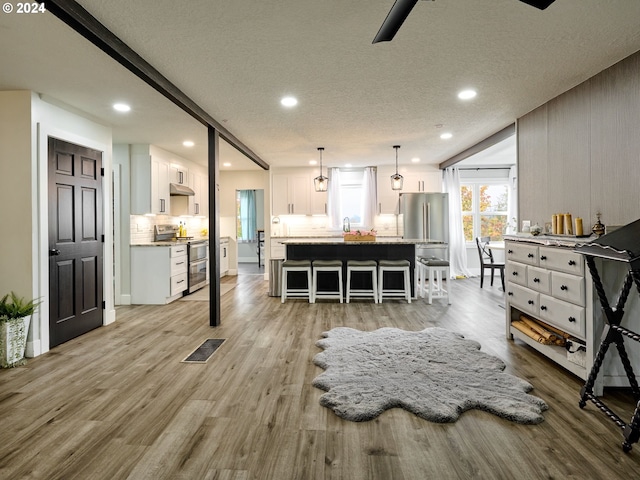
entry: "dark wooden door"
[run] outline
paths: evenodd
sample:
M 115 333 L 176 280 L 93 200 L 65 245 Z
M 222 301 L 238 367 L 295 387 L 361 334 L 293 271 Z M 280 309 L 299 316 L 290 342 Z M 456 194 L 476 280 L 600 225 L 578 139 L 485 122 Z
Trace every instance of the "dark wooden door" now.
M 50 309 L 50 348 L 58 345 L 98 327 L 103 324 L 102 290 L 103 278 L 102 175 L 102 152 L 75 145 L 50 137 L 48 143 L 49 217 L 49 235 L 50 273 L 49 277 Z

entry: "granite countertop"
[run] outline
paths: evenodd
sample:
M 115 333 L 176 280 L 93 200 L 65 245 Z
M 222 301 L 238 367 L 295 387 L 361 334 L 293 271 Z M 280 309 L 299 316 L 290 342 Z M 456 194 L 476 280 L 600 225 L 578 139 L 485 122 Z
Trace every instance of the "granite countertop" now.
M 447 245 L 442 242 L 433 240 L 417 239 L 408 239 L 388 237 L 377 237 L 375 241 L 347 241 L 346 243 L 342 237 L 328 237 L 306 238 L 284 238 L 280 240 L 276 238 L 276 242 L 286 245 L 315 245 L 319 244 L 330 245 L 338 245 L 342 244 L 353 245 L 393 244 L 438 244 Z
M 187 245 L 189 241 L 204 241 L 210 239 L 207 237 L 194 237 L 193 239 L 185 240 L 182 239 L 178 240 L 152 241 L 143 241 L 129 244 L 132 247 L 138 247 L 142 246 L 147 247 L 151 246 L 154 247 L 162 247 L 182 245 Z M 223 238 L 228 238 L 227 236 Z
M 505 241 L 513 241 L 531 243 L 549 246 L 557 246 L 573 248 L 578 245 L 589 243 L 597 238 L 597 236 L 593 235 L 585 237 L 578 237 L 570 235 L 564 235 L 542 234 L 535 236 L 529 233 L 517 233 L 503 236 Z

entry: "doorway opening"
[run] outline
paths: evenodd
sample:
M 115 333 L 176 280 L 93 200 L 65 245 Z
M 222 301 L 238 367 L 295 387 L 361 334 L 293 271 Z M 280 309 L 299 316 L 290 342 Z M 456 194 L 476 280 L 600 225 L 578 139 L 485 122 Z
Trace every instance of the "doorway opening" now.
M 248 189 L 246 190 L 236 190 L 236 228 L 238 268 L 238 274 L 248 274 L 263 275 L 265 262 L 264 215 L 264 189 Z

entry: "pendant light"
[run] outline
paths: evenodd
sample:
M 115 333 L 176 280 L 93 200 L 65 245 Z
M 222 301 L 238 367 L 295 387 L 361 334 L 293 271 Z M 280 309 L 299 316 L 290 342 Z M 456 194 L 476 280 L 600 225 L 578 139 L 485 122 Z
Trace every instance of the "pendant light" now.
M 328 188 L 328 181 L 329 179 L 322 174 L 322 153 L 324 149 L 322 146 L 317 148 L 320 153 L 320 175 L 314 178 L 314 186 L 316 192 L 326 192 Z
M 391 176 L 391 186 L 392 190 L 402 190 L 403 186 L 403 176 L 398 173 L 398 149 L 401 147 L 398 145 L 393 146 L 396 152 L 396 173 Z

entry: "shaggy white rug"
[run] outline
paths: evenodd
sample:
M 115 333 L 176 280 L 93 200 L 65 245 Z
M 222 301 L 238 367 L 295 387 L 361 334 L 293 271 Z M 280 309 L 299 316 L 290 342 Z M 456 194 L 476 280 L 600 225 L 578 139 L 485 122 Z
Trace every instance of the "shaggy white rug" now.
M 518 423 L 535 424 L 545 420 L 541 413 L 548 408 L 544 401 L 527 393 L 533 388 L 528 382 L 503 372 L 505 365 L 500 359 L 481 352 L 479 343 L 465 338 L 461 335 L 441 328 L 430 328 L 416 332 L 392 328 L 382 328 L 372 332 L 364 332 L 343 326 L 323 333 L 323 338 L 315 344 L 325 350 L 314 357 L 314 363 L 326 370 L 312 381 L 314 386 L 326 391 L 320 398 L 321 405 L 331 409 L 340 417 L 353 421 L 365 421 L 373 419 L 387 409 L 401 407 L 427 420 L 435 422 L 454 422 L 465 410 L 480 409 Z

